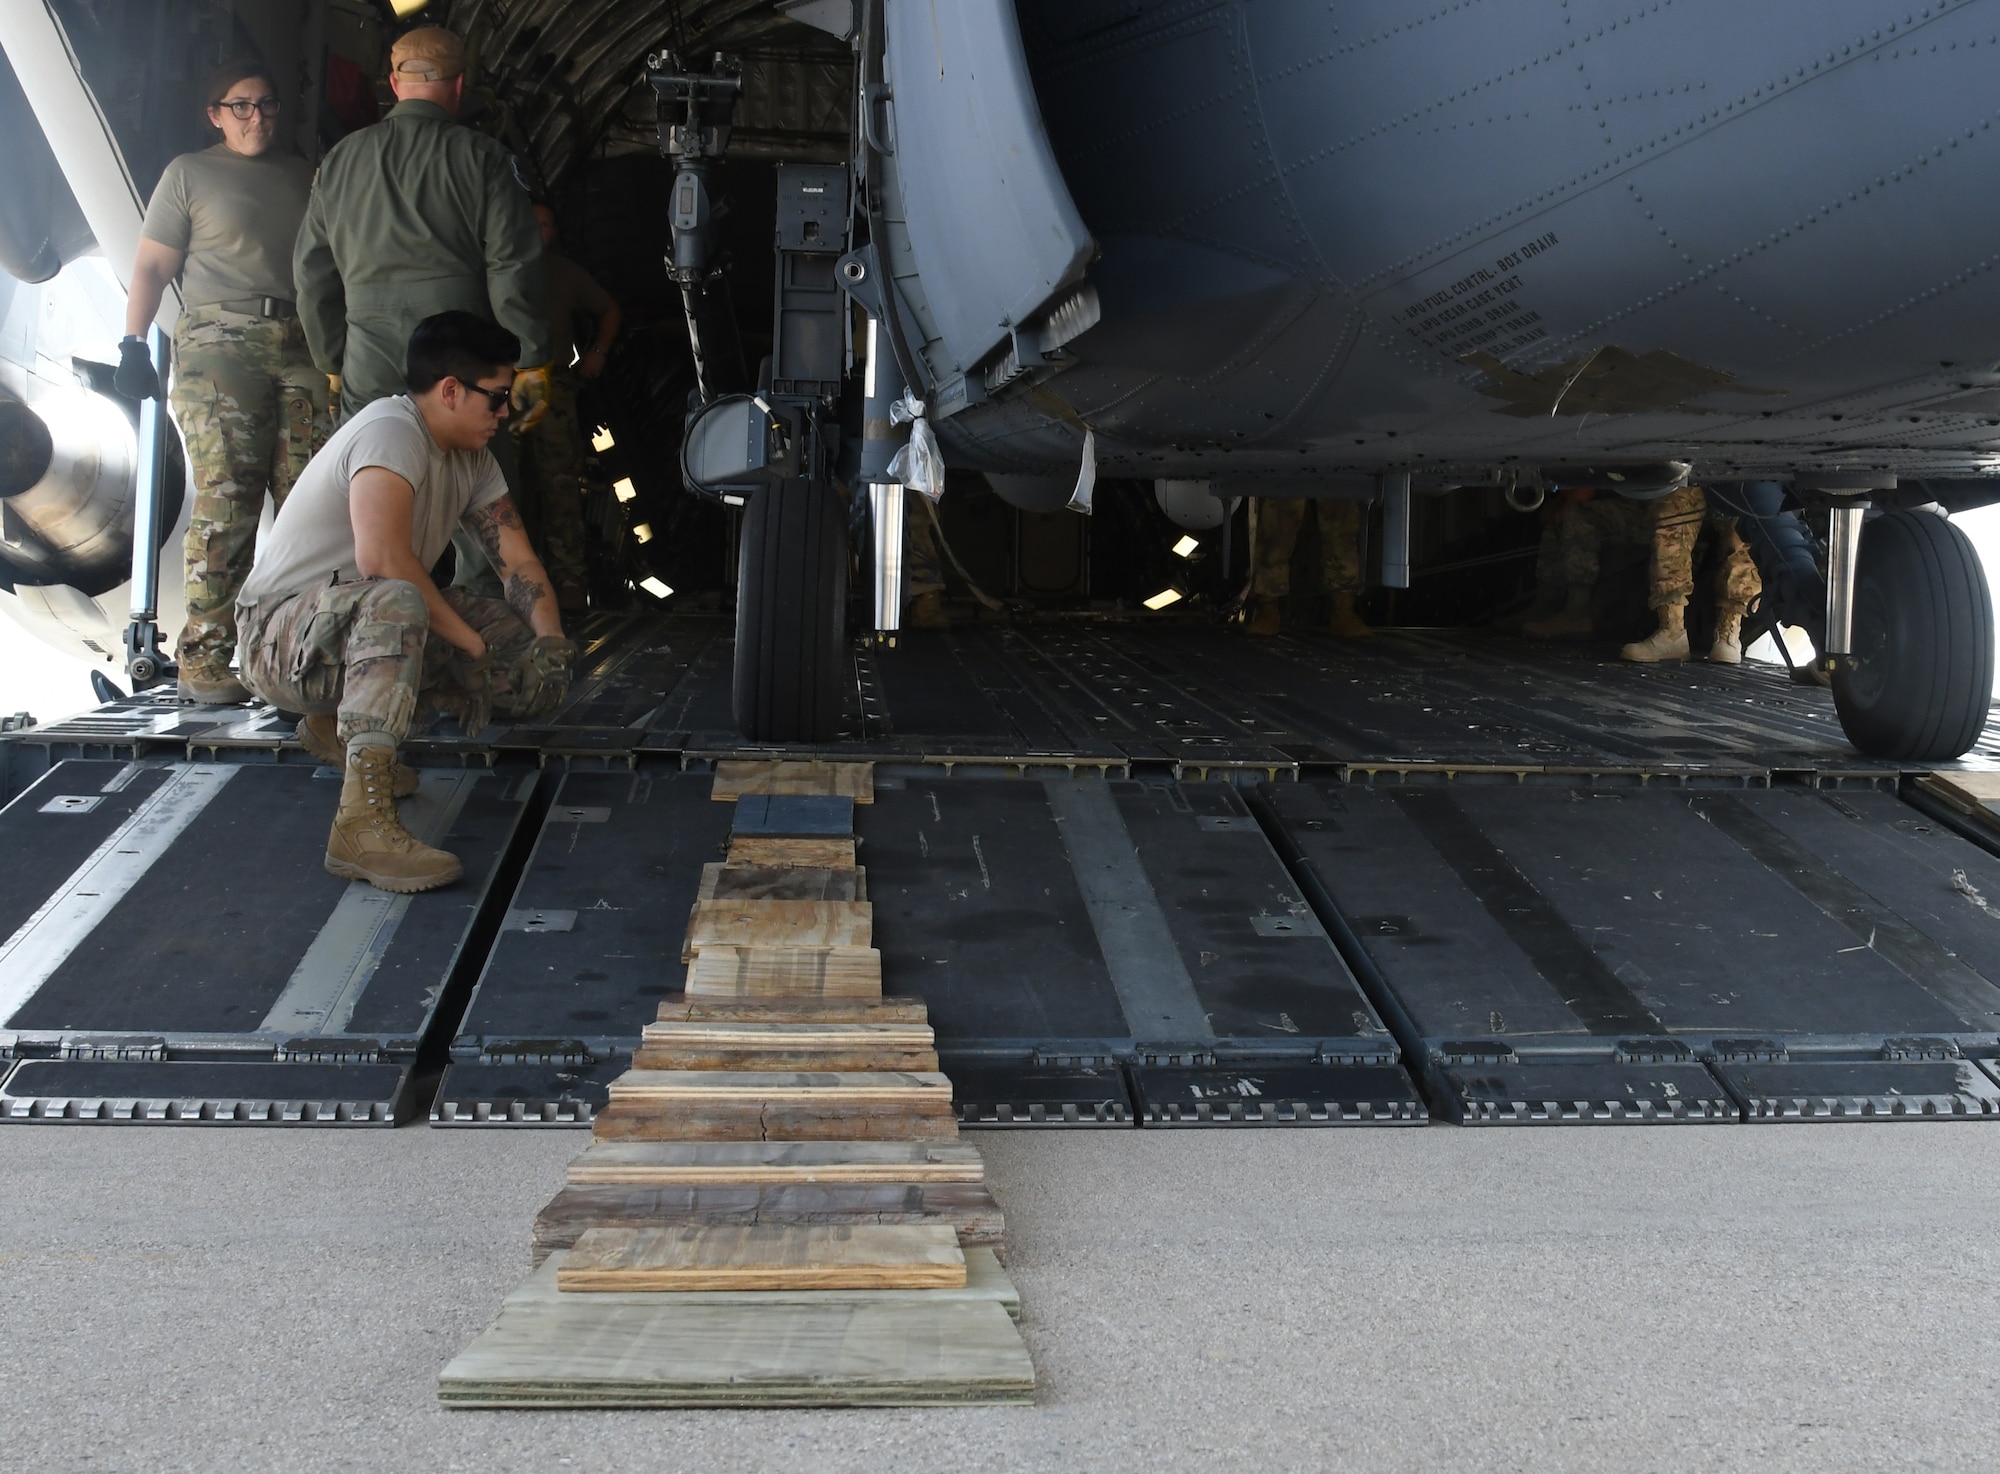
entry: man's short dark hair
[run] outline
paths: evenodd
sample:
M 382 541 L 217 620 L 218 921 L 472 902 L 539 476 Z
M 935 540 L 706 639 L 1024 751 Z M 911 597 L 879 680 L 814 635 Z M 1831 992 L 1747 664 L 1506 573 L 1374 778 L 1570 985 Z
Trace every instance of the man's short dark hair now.
M 466 385 L 518 363 L 521 345 L 515 334 L 488 319 L 468 311 L 452 310 L 423 319 L 413 331 L 406 349 L 406 385 L 412 394 L 422 394 L 449 376 Z

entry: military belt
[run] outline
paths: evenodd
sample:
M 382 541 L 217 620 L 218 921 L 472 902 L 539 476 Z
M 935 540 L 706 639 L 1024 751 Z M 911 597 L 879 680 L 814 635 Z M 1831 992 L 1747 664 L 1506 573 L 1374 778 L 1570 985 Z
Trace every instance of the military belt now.
M 291 300 L 272 297 L 255 297 L 210 303 L 203 305 L 238 314 L 278 319 L 289 319 L 297 316 L 296 304 Z

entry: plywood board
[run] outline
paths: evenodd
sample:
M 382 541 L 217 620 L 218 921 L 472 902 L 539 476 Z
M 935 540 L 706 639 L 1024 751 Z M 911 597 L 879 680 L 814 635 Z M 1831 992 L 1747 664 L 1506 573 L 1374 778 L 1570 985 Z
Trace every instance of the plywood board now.
M 854 1072 L 937 1071 L 938 1063 L 931 1030 L 926 1025 L 812 1023 L 753 1023 L 681 1022 L 647 1024 L 633 1065 L 640 1070 L 786 1070 Z
M 706 946 L 870 947 L 872 939 L 872 907 L 865 902 L 773 900 L 697 901 L 692 913 L 682 960 L 691 961 L 693 953 Z
M 629 1070 L 609 1083 L 610 1100 L 796 1101 L 820 1104 L 951 1100 L 951 1082 L 940 1072 L 690 1071 Z
M 571 1184 L 564 1187 L 544 1206 L 533 1224 L 532 1245 L 536 1261 L 552 1251 L 571 1248 L 582 1233 L 594 1228 L 640 1228 L 695 1224 L 778 1225 L 933 1224 L 949 1226 L 962 1243 L 1000 1248 L 1004 1235 L 1005 1217 L 989 1189 L 982 1183 L 892 1184 L 698 1185 Z
M 696 900 L 809 900 L 854 901 L 866 900 L 864 870 L 858 867 L 772 866 L 712 863 L 704 866 Z
M 620 1407 L 873 1406 L 1032 1401 L 1035 1372 L 1016 1327 L 997 1302 L 929 1298 L 826 1299 L 805 1305 L 777 1299 L 761 1306 L 694 1304 L 683 1297 L 651 1296 L 637 1304 L 618 1296 L 558 1296 L 555 1303 L 505 1311 L 495 1325 L 446 1367 L 439 1380 L 439 1401 L 453 1407 L 609 1408 Z
M 590 1229 L 580 1236 L 558 1276 L 559 1289 L 566 1293 L 715 1291 L 963 1288 L 967 1274 L 953 1229 L 935 1224 L 749 1224 Z
M 921 999 L 902 997 L 843 997 L 696 995 L 682 993 L 666 995 L 658 1009 L 660 1021 L 705 1020 L 744 1022 L 868 1022 L 921 1024 L 928 1021 L 927 1007 Z M 727 959 L 732 949 L 705 949 L 704 958 Z
M 773 867 L 798 866 L 822 868 L 855 868 L 857 840 L 850 838 L 777 838 L 753 836 L 731 836 L 727 863 Z
M 766 1140 L 784 1142 L 855 1140 L 939 1141 L 956 1139 L 959 1132 L 949 1101 L 924 1105 L 749 1101 L 713 1103 L 685 1100 L 612 1101 L 595 1112 L 591 1126 L 596 1140 L 723 1142 Z
M 878 999 L 881 992 L 881 960 L 879 951 L 870 947 L 824 947 L 704 945 L 692 961 L 685 986 L 687 995 L 714 998 L 760 998 L 797 997 L 801 999 Z
M 857 803 L 873 803 L 872 764 L 835 762 L 814 759 L 765 761 L 727 760 L 717 762 L 712 797 L 717 801 L 734 801 L 745 795 L 828 795 L 848 797 Z
M 1020 1295 L 991 1246 L 961 1246 L 967 1273 L 964 1287 L 917 1290 L 835 1290 L 685 1291 L 674 1294 L 675 1304 L 727 1306 L 753 1311 L 779 1304 L 874 1303 L 960 1301 L 985 1301 L 999 1304 L 1016 1321 L 1020 1313 Z M 501 1314 L 517 1311 L 554 1314 L 565 1304 L 575 1305 L 578 1297 L 561 1293 L 556 1279 L 570 1251 L 558 1250 L 552 1252 L 502 1301 Z M 662 1297 L 656 1293 L 595 1292 L 588 1302 L 599 1306 L 608 1304 L 657 1305 Z
M 743 1185 L 983 1183 L 983 1162 L 976 1147 L 968 1144 L 872 1141 L 831 1141 L 804 1143 L 751 1142 L 741 1143 L 595 1142 L 567 1166 L 567 1181 L 572 1184 L 637 1185 Z

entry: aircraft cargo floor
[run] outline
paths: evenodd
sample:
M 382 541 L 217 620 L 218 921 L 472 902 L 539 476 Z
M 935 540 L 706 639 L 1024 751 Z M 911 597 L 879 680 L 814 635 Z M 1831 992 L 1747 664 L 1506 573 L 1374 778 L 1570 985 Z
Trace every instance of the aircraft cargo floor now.
M 1828 696 L 1768 667 L 1627 666 L 1592 651 L 1462 632 L 1394 631 L 1360 641 L 1268 640 L 1164 621 L 985 624 L 856 652 L 847 734 L 814 754 L 875 763 L 874 801 L 854 811 L 886 990 L 924 996 L 963 1125 L 1055 1127 L 1733 1122 L 2000 1116 L 2000 840 L 1977 803 L 1950 805 L 1916 773 L 1858 758 L 1840 736 Z M 9 804 L 0 823 L 0 1120 L 380 1124 L 426 1115 L 437 1125 L 586 1124 L 665 996 L 683 986 L 679 944 L 706 865 L 720 858 L 733 811 L 710 798 L 715 760 L 784 754 L 744 744 L 729 727 L 729 629 L 713 620 L 599 617 L 567 708 L 544 725 L 423 733 L 407 750 L 427 775 L 405 818 L 467 860 L 467 879 L 441 893 L 397 898 L 325 876 L 318 857 L 336 791 L 275 713 L 136 697 L 0 741 Z M 2000 765 L 1992 728 L 1964 768 Z

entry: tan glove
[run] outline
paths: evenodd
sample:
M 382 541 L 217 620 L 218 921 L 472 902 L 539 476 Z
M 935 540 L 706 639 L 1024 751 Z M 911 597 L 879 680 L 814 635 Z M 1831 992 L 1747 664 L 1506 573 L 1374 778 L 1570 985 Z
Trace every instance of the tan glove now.
M 521 673 L 522 686 L 519 709 L 522 715 L 534 719 L 551 714 L 559 707 L 568 690 L 578 650 L 574 643 L 562 636 L 541 636 L 534 641 L 526 654 Z
M 339 424 L 343 417 L 342 396 L 342 377 L 338 374 L 327 374 L 327 379 L 330 393 L 329 402 L 329 415 L 334 424 Z
M 546 416 L 551 402 L 553 361 L 537 367 L 516 369 L 513 380 L 511 402 L 517 416 L 516 428 L 521 431 L 531 430 Z
M 469 737 L 476 737 L 491 721 L 493 702 L 494 671 L 490 654 L 476 658 L 456 650 L 448 662 L 443 677 L 433 689 L 432 698 L 438 708 L 454 716 L 463 732 Z

